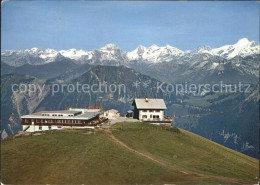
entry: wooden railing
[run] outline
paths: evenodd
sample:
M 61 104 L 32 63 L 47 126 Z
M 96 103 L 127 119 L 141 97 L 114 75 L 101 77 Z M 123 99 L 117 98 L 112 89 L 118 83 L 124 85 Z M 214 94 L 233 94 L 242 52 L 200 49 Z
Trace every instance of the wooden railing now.
M 142 121 L 173 121 L 173 118 L 169 117 L 163 117 L 165 118 L 160 119 L 162 118 L 144 118 L 140 120 Z

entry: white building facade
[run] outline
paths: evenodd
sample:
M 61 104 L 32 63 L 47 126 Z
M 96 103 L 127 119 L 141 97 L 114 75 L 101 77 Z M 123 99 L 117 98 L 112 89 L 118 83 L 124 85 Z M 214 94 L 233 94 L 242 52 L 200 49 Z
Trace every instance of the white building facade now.
M 139 120 L 146 120 L 144 121 L 153 120 L 163 120 L 164 116 L 164 110 L 152 109 L 143 109 L 139 110 Z
M 53 111 L 43 111 L 35 113 L 28 115 L 21 116 L 21 122 L 23 129 L 23 131 L 29 132 L 33 132 L 51 130 L 61 129 L 72 128 L 93 128 L 102 122 L 106 120 L 102 118 L 100 118 L 100 115 L 104 112 L 99 109 L 80 109 L 78 108 L 74 109 L 70 108 L 69 110 Z
M 169 117 L 164 115 L 164 112 L 167 108 L 163 99 L 151 99 L 146 98 L 142 99 L 135 99 L 133 102 L 132 106 L 134 106 L 134 111 L 133 109 L 134 114 L 133 118 L 146 122 L 155 122 L 170 123 L 172 120 L 173 119 Z

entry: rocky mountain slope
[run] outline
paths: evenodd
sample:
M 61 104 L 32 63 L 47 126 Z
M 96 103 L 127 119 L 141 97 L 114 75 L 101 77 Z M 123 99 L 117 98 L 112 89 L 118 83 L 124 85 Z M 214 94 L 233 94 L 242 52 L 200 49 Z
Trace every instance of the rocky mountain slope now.
M 2 137 L 5 137 L 14 133 L 21 129 L 20 120 L 20 116 L 26 114 L 41 110 L 54 110 L 65 109 L 69 107 L 85 107 L 97 105 L 101 105 L 106 109 L 114 108 L 118 110 L 123 114 L 130 109 L 133 98 L 138 97 L 144 97 L 145 95 L 156 98 L 162 98 L 173 101 L 175 96 L 167 94 L 157 93 L 156 84 L 159 81 L 150 77 L 139 73 L 129 68 L 122 66 L 117 67 L 111 66 L 96 66 L 87 72 L 72 80 L 67 82 L 60 82 L 56 81 L 55 83 L 27 75 L 17 74 L 10 74 L 2 76 L 1 97 L 2 102 L 1 106 L 2 120 Z M 28 86 L 30 84 L 35 84 L 44 87 L 42 94 L 38 91 L 32 93 L 17 91 L 16 87 L 12 92 L 12 85 L 14 84 L 19 85 L 24 84 Z M 71 84 L 76 87 L 78 82 L 81 86 L 86 83 L 90 88 L 88 92 L 83 91 L 82 88 L 71 93 L 67 87 Z M 99 84 L 103 85 L 107 84 L 107 87 L 102 87 L 100 92 L 96 87 L 91 90 L 91 86 L 92 84 L 99 85 Z M 54 93 L 58 84 L 60 90 Z M 65 85 L 62 91 L 61 85 Z M 148 87 L 144 88 L 143 89 L 144 85 Z
M 146 95 L 149 97 L 159 98 L 163 98 L 167 100 L 175 101 L 175 94 L 164 94 L 161 92 L 157 93 L 157 83 L 159 81 L 148 76 L 141 74 L 130 68 L 123 66 L 97 66 L 92 68 L 87 72 L 65 84 L 71 84 L 76 87 L 79 83 L 79 91 L 75 91 L 71 92 L 67 89 L 64 90 L 63 93 L 55 93 L 53 96 L 50 92 L 46 99 L 42 101 L 37 110 L 40 110 L 41 108 L 50 109 L 63 109 L 69 106 L 76 107 L 86 107 L 96 105 L 102 105 L 106 110 L 113 108 L 119 110 L 124 115 L 131 107 L 131 103 L 135 97 L 143 97 Z M 85 91 L 80 87 L 84 84 L 89 85 L 89 88 Z
M 259 73 L 259 63 L 260 55 L 256 54 L 244 57 L 237 57 L 233 59 L 227 60 L 217 56 L 204 53 L 202 54 L 192 54 L 181 57 L 175 62 L 165 62 L 153 65 L 148 67 L 141 70 L 141 72 L 145 74 L 150 75 L 162 81 L 180 83 L 184 82 L 200 84 L 210 83 L 211 84 L 223 82 L 228 84 L 237 83 L 258 83 Z
M 258 113 L 259 109 L 259 103 L 257 87 L 252 86 L 249 93 L 229 93 L 225 94 L 217 93 L 194 96 L 188 93 L 183 95 L 167 92 L 157 91 L 157 85 L 160 81 L 138 72 L 130 68 L 123 66 L 96 66 L 78 77 L 68 82 L 54 82 L 59 85 L 60 91 L 53 93 L 52 88 L 53 82 L 47 81 L 24 75 L 6 75 L 2 77 L 2 120 L 2 129 L 3 127 L 2 137 L 16 132 L 22 128 L 19 121 L 20 115 L 42 110 L 60 110 L 72 107 L 85 107 L 99 105 L 107 109 L 118 109 L 123 116 L 127 111 L 132 109 L 131 104 L 134 98 L 141 98 L 147 96 L 151 98 L 163 98 L 168 108 L 166 115 L 172 116 L 175 111 L 177 116 L 175 124 L 179 127 L 190 130 L 212 140 L 241 152 L 245 153 L 256 158 L 259 150 L 258 143 L 258 136 L 255 129 L 259 127 Z M 43 95 L 39 99 L 37 92 L 32 94 L 17 93 L 11 91 L 11 84 L 16 83 L 25 83 L 29 84 L 33 82 L 42 84 L 46 83 Z M 80 88 L 71 92 L 67 88 L 69 84 L 77 86 L 77 83 L 82 85 L 85 84 L 89 85 L 89 91 L 84 91 Z M 228 135 L 238 139 L 225 139 Z M 92 90 L 90 92 L 92 84 L 96 84 Z M 61 85 L 66 86 L 61 92 Z
M 20 120 L 21 115 L 41 110 L 65 109 L 69 107 L 87 107 L 91 105 L 100 105 L 106 109 L 113 108 L 119 110 L 121 114 L 125 114 L 131 107 L 132 100 L 138 97 L 163 98 L 169 108 L 167 113 L 170 117 L 174 112 L 178 112 L 175 124 L 179 127 L 192 131 L 226 146 L 255 157 L 259 157 L 258 136 L 255 129 L 260 127 L 258 118 L 259 104 L 257 85 L 259 81 L 259 46 L 253 41 L 243 38 L 234 44 L 212 49 L 206 45 L 193 51 L 184 51 L 168 45 L 164 47 L 153 45 L 149 47 L 139 46 L 132 51 L 127 52 L 112 43 L 92 51 L 78 50 L 74 49 L 57 51 L 50 49 L 43 50 L 36 48 L 20 51 L 1 51 L 1 81 L 2 105 L 1 109 L 2 115 L 2 138 L 12 134 L 21 129 Z M 238 92 L 224 95 L 220 93 L 207 94 L 201 93 L 196 97 L 188 92 L 183 94 L 157 92 L 157 83 L 166 82 L 164 87 L 170 82 L 173 86 L 175 83 L 218 84 L 222 82 L 228 84 L 242 83 L 251 84 L 251 93 Z M 43 95 L 39 97 L 37 92 L 31 94 L 11 91 L 12 83 L 21 84 L 27 84 L 36 83 L 41 85 L 45 84 Z M 72 83 L 75 87 L 77 83 L 90 85 L 101 84 L 101 91 L 97 91 L 99 86 L 94 87 L 94 92 L 69 92 L 67 86 Z M 65 85 L 64 92 L 53 93 L 51 88 L 53 84 L 57 84 L 61 89 L 61 85 Z
M 45 80 L 36 78 L 28 75 L 9 74 L 11 75 L 6 75 L 1 77 L 1 134 L 1 138 L 4 138 L 8 136 L 13 134 L 22 129 L 20 121 L 20 116 L 22 115 L 29 114 L 35 111 L 41 101 L 45 98 L 49 91 L 50 87 Z M 24 88 L 28 88 L 28 84 L 36 84 L 42 87 L 42 93 L 39 89 L 34 92 L 29 93 L 29 91 L 24 91 L 23 93 Z M 22 84 L 27 85 L 22 87 L 21 91 L 18 90 L 18 87 Z M 13 87 L 13 84 L 15 84 L 18 86 Z M 41 96 L 38 95 L 41 93 Z
M 6 74 L 17 71 L 39 71 L 43 69 L 46 71 L 53 70 L 51 63 L 55 63 L 61 67 L 54 67 L 60 73 L 66 72 L 66 78 L 71 79 L 80 75 L 78 72 L 82 64 L 96 65 L 115 66 L 123 65 L 134 69 L 142 73 L 149 75 L 162 81 L 171 82 L 214 83 L 221 81 L 229 83 L 236 83 L 239 81 L 254 83 L 258 81 L 259 46 L 253 41 L 244 38 L 232 45 L 228 45 L 213 49 L 206 46 L 201 47 L 194 51 L 182 51 L 179 49 L 168 45 L 164 47 L 153 45 L 148 48 L 139 45 L 135 50 L 128 52 L 124 51 L 114 44 L 108 44 L 98 49 L 92 51 L 78 50 L 74 49 L 57 51 L 50 49 L 43 50 L 36 48 L 20 51 L 1 51 L 1 59 L 3 63 L 3 68 L 2 73 Z M 62 61 L 70 61 L 78 66 L 72 67 L 67 65 L 63 65 Z M 29 74 L 41 78 L 47 78 L 51 75 L 37 75 Z M 55 76 L 52 73 L 51 77 L 53 79 L 60 75 Z M 70 68 L 68 73 L 66 66 Z
M 65 58 L 64 58 L 59 61 L 57 61 L 45 64 L 39 65 L 26 64 L 17 67 L 11 66 L 5 63 L 2 63 L 1 68 L 1 73 L 2 75 L 9 74 L 25 74 L 39 78 L 53 81 L 58 80 L 67 81 L 79 76 L 87 71 L 91 68 L 91 65 L 87 64 L 81 64 L 75 63 L 75 61 L 71 59 Z
M 240 151 L 248 155 L 258 158 L 259 156 L 259 106 L 259 98 L 258 89 L 252 88 L 250 93 L 213 93 L 200 97 L 186 97 L 182 104 L 173 104 L 170 109 L 176 111 L 177 116 L 173 124 L 179 127 L 193 132 L 219 143 L 235 150 Z

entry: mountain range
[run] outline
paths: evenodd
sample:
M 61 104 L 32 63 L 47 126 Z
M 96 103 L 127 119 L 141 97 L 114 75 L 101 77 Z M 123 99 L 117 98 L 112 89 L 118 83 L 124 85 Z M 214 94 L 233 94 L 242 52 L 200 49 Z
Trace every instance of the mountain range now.
M 209 55 L 222 57 L 226 59 L 231 59 L 238 56 L 243 57 L 255 54 L 259 54 L 259 45 L 257 45 L 255 41 L 250 41 L 246 38 L 242 38 L 236 43 L 232 45 L 227 45 L 212 49 L 210 47 L 206 46 L 201 47 L 194 51 L 183 51 L 177 48 L 167 45 L 163 47 L 160 47 L 156 45 L 152 45 L 151 47 L 147 48 L 141 45 L 132 51 L 127 52 L 123 50 L 114 44 L 108 44 L 98 49 L 91 51 L 71 49 L 67 50 L 62 50 L 58 51 L 51 49 L 42 50 L 38 48 L 27 49 L 23 51 L 21 50 L 16 51 L 12 50 L 1 51 L 1 58 L 3 62 L 7 63 L 12 66 L 20 66 L 26 64 L 38 65 L 53 62 L 61 59 L 65 57 L 66 58 L 72 59 L 79 63 L 86 63 L 98 65 L 102 64 L 119 65 L 130 65 L 131 61 L 137 61 L 149 64 L 154 64 L 164 62 L 169 62 L 177 58 L 188 56 L 188 57 L 192 54 L 209 54 Z
M 111 66 L 118 66 L 123 65 L 127 67 L 132 68 L 139 72 L 169 83 L 179 83 L 183 82 L 196 83 L 217 83 L 220 81 L 227 83 L 236 83 L 240 82 L 249 83 L 257 83 L 259 76 L 258 68 L 259 58 L 259 46 L 253 41 L 244 38 L 232 45 L 228 45 L 213 49 L 211 49 L 206 45 L 194 51 L 184 51 L 168 45 L 164 47 L 160 47 L 153 45 L 148 48 L 141 46 L 130 52 L 126 52 L 114 44 L 108 44 L 103 47 L 92 51 L 78 50 L 74 49 L 57 51 L 50 49 L 43 50 L 36 48 L 20 51 L 16 51 L 10 50 L 1 52 L 2 70 L 2 74 L 8 74 L 12 73 L 23 74 L 28 74 L 40 78 L 56 80 L 69 80 L 82 74 L 88 70 L 92 66 L 100 65 Z
M 2 139 L 13 134 L 21 129 L 20 116 L 26 114 L 43 110 L 63 110 L 69 107 L 85 107 L 98 105 L 103 106 L 105 110 L 116 109 L 124 116 L 127 111 L 132 109 L 131 105 L 134 98 L 147 96 L 151 98 L 163 98 L 168 108 L 165 115 L 172 116 L 176 111 L 176 119 L 173 124 L 181 128 L 189 130 L 214 141 L 251 156 L 258 158 L 259 146 L 258 138 L 259 138 L 258 130 L 259 126 L 259 106 L 258 87 L 253 85 L 250 89 L 250 93 L 236 92 L 238 93 L 209 93 L 199 96 L 193 96 L 188 93 L 183 95 L 177 95 L 173 93 L 157 91 L 157 83 L 161 82 L 147 75 L 141 74 L 133 69 L 122 66 L 103 66 L 99 65 L 89 69 L 88 71 L 77 77 L 67 82 L 54 82 L 61 85 L 81 83 L 82 84 L 124 84 L 127 91 L 105 92 L 70 92 L 64 91 L 53 94 L 51 89 L 52 81 L 21 74 L 7 74 L 2 76 L 1 98 L 2 130 Z M 11 87 L 12 84 L 46 84 L 41 96 L 38 91 L 30 94 L 21 92 L 12 92 Z M 139 88 L 134 86 L 134 82 L 140 82 Z M 143 82 L 145 82 L 150 85 L 145 88 Z
M 86 107 L 96 105 L 101 105 L 106 109 L 117 109 L 122 114 L 131 109 L 132 98 L 147 96 L 153 98 L 164 98 L 168 108 L 167 115 L 171 116 L 175 111 L 177 116 L 174 125 L 189 130 L 214 141 L 251 156 L 258 158 L 259 148 L 258 135 L 259 121 L 259 99 L 258 95 L 259 85 L 259 47 L 255 42 L 242 39 L 235 44 L 212 49 L 206 46 L 200 48 L 194 51 L 184 51 L 170 46 L 160 47 L 154 45 L 148 48 L 141 46 L 131 52 L 126 52 L 113 44 L 109 44 L 99 49 L 91 51 L 77 50 L 73 49 L 57 51 L 49 49 L 45 50 L 34 48 L 22 51 L 1 51 L 1 58 L 1 122 L 1 139 L 21 130 L 20 116 L 42 110 L 66 109 L 70 106 L 79 107 Z M 251 84 L 250 93 L 209 93 L 196 96 L 189 94 L 179 95 L 168 93 L 156 93 L 156 82 L 177 83 L 217 83 L 221 81 L 231 84 L 240 82 Z M 63 84 L 75 83 L 77 82 L 91 84 L 97 83 L 120 84 L 125 84 L 127 91 L 122 93 L 73 93 L 63 92 L 57 93 L 53 96 L 51 92 L 52 83 Z M 37 92 L 31 94 L 11 91 L 11 87 L 14 83 L 19 84 L 28 83 L 47 84 L 40 99 Z M 146 82 L 150 84 L 148 88 L 137 88 L 132 85 L 136 82 Z

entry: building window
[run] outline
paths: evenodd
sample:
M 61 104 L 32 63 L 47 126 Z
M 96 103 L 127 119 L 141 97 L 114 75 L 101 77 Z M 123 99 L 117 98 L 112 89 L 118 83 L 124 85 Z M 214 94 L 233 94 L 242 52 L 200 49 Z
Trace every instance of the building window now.
M 154 112 L 154 110 L 149 110 L 149 112 Z
M 39 126 L 39 130 L 42 130 L 42 126 Z
M 159 118 L 159 115 L 153 115 L 153 118 Z
M 156 112 L 160 112 L 160 110 L 156 110 Z
M 40 123 L 40 119 L 36 119 L 36 123 Z
M 143 110 L 143 112 L 147 112 L 147 110 Z
M 147 118 L 147 115 L 142 115 L 142 118 Z
M 28 119 L 24 119 L 25 123 L 29 123 L 29 120 Z
M 49 126 L 48 129 L 51 130 L 51 126 Z

